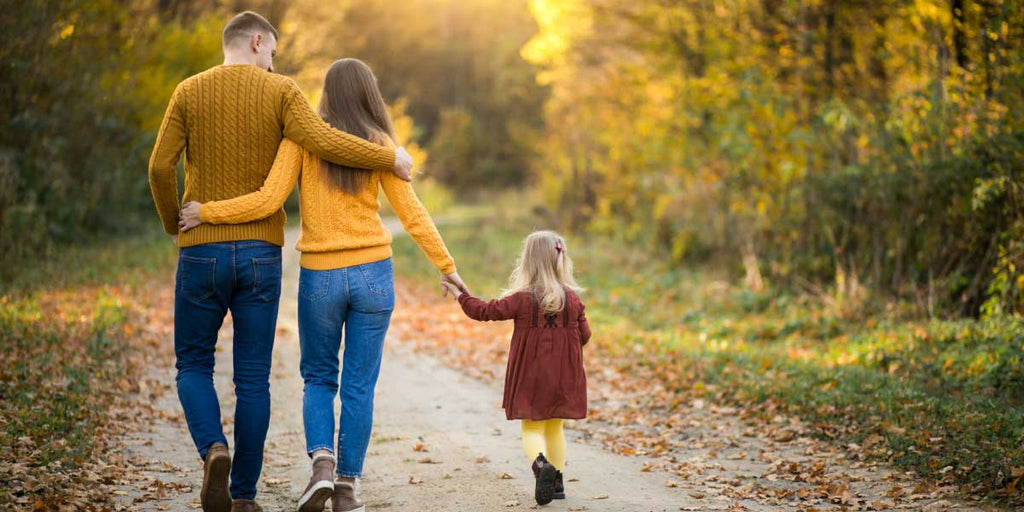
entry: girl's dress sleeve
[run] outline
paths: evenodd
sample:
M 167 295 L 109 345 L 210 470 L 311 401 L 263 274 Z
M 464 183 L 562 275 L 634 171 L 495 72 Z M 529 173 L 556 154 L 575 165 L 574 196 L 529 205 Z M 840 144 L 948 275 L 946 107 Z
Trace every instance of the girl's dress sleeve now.
M 589 341 L 591 337 L 591 331 L 585 313 L 585 306 L 582 301 L 579 301 L 579 312 L 578 321 L 581 344 L 581 346 L 585 346 Z
M 518 307 L 518 294 L 486 302 L 473 296 L 468 293 L 463 293 L 458 299 L 461 306 L 466 315 L 472 319 L 482 321 L 492 321 L 507 320 L 515 318 Z

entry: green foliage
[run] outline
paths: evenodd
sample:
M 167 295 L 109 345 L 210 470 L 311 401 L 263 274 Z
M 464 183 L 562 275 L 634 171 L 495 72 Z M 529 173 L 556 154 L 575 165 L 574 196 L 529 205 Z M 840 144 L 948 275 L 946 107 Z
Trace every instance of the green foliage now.
M 1019 243 L 1024 217 L 1020 193 L 1024 178 L 1024 125 L 1016 114 L 1024 105 L 1024 4 L 1016 0 L 998 2 L 927 0 L 904 2 L 693 1 L 535 0 L 530 4 L 541 30 L 522 51 L 552 92 L 546 107 L 547 128 L 536 165 L 543 193 L 557 209 L 563 226 L 586 229 L 657 247 L 661 253 L 678 261 L 722 260 L 756 289 L 763 283 L 817 290 L 851 313 L 871 304 L 873 298 L 899 298 L 931 316 L 1024 313 L 1020 289 L 1024 256 Z
M 64 2 L 29 1 L 4 3 L 2 29 L 9 42 L 0 51 L 4 63 L 0 75 L 5 98 L 0 113 L 0 227 L 0 282 L 12 279 L 29 260 L 104 235 L 133 232 L 143 225 L 155 225 L 146 172 L 149 151 L 171 90 L 180 79 L 214 64 L 219 55 L 219 20 L 208 16 L 190 24 L 165 18 L 147 2 L 124 2 L 108 0 L 76 0 Z

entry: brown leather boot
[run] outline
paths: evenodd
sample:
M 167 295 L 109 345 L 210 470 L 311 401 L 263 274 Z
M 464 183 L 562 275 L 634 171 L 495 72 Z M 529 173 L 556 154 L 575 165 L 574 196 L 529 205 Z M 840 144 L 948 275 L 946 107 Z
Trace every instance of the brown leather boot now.
M 365 506 L 363 502 L 357 498 L 354 484 L 346 481 L 336 480 L 334 484 L 334 490 L 332 498 L 332 512 L 365 512 Z
M 203 512 L 231 512 L 233 506 L 229 488 L 229 478 L 231 467 L 231 458 L 226 445 L 220 443 L 216 443 L 210 447 L 204 462 L 204 473 L 202 487 L 200 496 Z
M 298 512 L 323 512 L 327 500 L 331 498 L 334 491 L 334 478 L 335 458 L 330 455 L 318 455 L 313 458 L 312 465 L 312 476 L 298 503 Z
M 239 499 L 233 501 L 230 512 L 263 512 L 262 507 L 253 500 L 247 500 Z

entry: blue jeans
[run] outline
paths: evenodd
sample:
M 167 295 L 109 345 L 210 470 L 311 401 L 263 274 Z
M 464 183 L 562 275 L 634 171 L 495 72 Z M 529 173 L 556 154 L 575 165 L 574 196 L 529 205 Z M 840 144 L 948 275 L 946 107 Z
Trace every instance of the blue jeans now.
M 304 381 L 303 414 L 307 453 L 322 449 L 334 452 L 334 397 L 339 394 L 339 352 L 343 331 L 345 342 L 340 387 L 341 410 L 337 440 L 337 474 L 344 477 L 359 478 L 362 474 L 363 464 L 372 429 L 374 393 L 380 369 L 384 341 L 394 306 L 393 271 L 391 259 L 325 271 L 301 269 L 298 306 L 301 355 L 300 371 Z
M 233 350 L 234 383 L 236 395 L 234 441 L 235 445 L 230 490 L 234 499 L 253 499 L 262 467 L 264 447 L 270 414 L 269 378 L 281 286 L 281 248 L 263 241 L 240 241 L 204 244 L 181 249 L 178 264 L 175 299 L 175 346 L 178 394 L 193 441 L 203 460 L 213 443 L 227 443 L 221 425 L 220 408 L 213 381 L 217 335 L 227 311 L 231 311 L 234 331 Z

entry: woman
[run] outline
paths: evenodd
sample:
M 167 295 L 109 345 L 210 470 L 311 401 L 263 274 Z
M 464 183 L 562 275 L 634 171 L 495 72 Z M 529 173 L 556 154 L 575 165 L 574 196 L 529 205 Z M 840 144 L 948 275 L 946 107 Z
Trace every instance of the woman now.
M 430 217 L 409 184 L 389 173 L 348 168 L 321 160 L 286 138 L 281 144 L 270 173 L 260 191 L 228 200 L 185 204 L 182 214 L 183 231 L 202 223 L 241 223 L 268 216 L 280 209 L 298 179 L 300 193 L 301 233 L 295 248 L 302 252 L 298 308 L 302 376 L 304 380 L 303 411 L 307 453 L 312 459 L 312 477 L 298 504 L 299 512 L 322 511 L 329 498 L 334 512 L 361 512 L 365 509 L 355 492 L 355 479 L 360 478 L 372 426 L 374 391 L 379 372 L 384 341 L 394 304 L 391 235 L 379 217 L 378 189 L 383 189 L 404 227 L 443 276 L 442 280 L 464 287 L 450 255 Z M 324 120 L 336 128 L 380 144 L 394 145 L 394 131 L 373 73 L 362 61 L 344 58 L 333 63 L 326 75 L 319 111 Z M 343 331 L 345 343 L 340 389 L 342 407 L 335 459 L 334 452 L 334 397 L 338 392 L 339 352 Z

